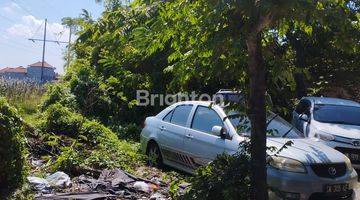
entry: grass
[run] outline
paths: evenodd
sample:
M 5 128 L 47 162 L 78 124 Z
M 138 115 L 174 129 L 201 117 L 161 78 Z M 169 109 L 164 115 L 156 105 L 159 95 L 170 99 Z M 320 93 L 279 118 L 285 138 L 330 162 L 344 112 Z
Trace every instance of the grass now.
M 84 118 L 86 122 L 78 132 L 79 136 L 73 138 L 63 135 L 59 135 L 40 129 L 41 122 L 45 120 L 46 112 L 40 112 L 40 106 L 46 98 L 46 87 L 35 83 L 13 80 L 0 79 L 0 95 L 6 98 L 10 104 L 16 108 L 19 114 L 27 124 L 31 125 L 37 133 L 33 136 L 27 135 L 29 142 L 36 140 L 35 146 L 45 148 L 50 148 L 52 143 L 60 153 L 51 155 L 35 155 L 37 151 L 29 151 L 35 156 L 48 157 L 49 159 L 46 165 L 37 169 L 31 169 L 32 173 L 39 175 L 59 170 L 66 171 L 74 166 L 74 169 L 89 168 L 99 169 L 119 167 L 127 171 L 146 178 L 161 177 L 164 181 L 169 182 L 176 180 L 184 180 L 186 176 L 171 170 L 161 170 L 150 168 L 145 165 L 144 156 L 139 153 L 139 143 L 135 142 L 129 142 L 124 138 L 118 139 L 118 136 L 109 129 L 97 122 L 88 120 Z M 27 182 L 23 187 L 19 188 L 12 198 L 16 199 L 24 199 L 31 198 L 32 193 Z M 99 143 L 95 147 L 91 147 L 85 140 L 94 139 L 93 136 L 104 136 L 96 139 Z M 58 119 L 51 119 L 52 123 L 58 121 Z M 63 138 L 60 140 L 54 140 L 54 138 Z M 68 140 L 72 142 L 67 145 Z M 60 116 L 59 119 L 65 116 Z
M 0 95 L 6 98 L 10 104 L 16 108 L 21 116 L 25 121 L 32 122 L 35 116 L 38 111 L 38 106 L 41 102 L 41 99 L 46 90 L 44 86 L 33 82 L 27 82 L 19 80 L 12 80 L 0 78 Z

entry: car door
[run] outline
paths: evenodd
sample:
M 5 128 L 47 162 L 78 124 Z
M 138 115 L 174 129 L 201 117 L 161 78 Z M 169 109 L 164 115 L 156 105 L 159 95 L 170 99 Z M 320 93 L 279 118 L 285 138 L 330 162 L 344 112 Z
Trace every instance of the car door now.
M 307 130 L 308 122 L 301 119 L 300 116 L 306 114 L 309 118 L 310 120 L 310 116 L 311 102 L 308 100 L 304 99 L 302 100 L 301 100 L 293 112 L 292 124 L 299 130 L 306 135 L 307 135 Z
M 162 120 L 158 128 L 160 129 L 158 131 L 159 135 L 158 140 L 162 153 L 163 159 L 178 163 L 181 163 L 184 156 L 183 152 L 184 150 L 185 127 L 189 118 L 189 115 L 192 109 L 193 105 L 179 105 L 169 112 Z
M 194 168 L 208 164 L 211 161 L 215 159 L 217 155 L 223 153 L 225 150 L 225 139 L 222 139 L 220 136 L 214 135 L 211 132 L 213 126 L 219 126 L 223 127 L 224 123 L 216 111 L 209 107 L 199 105 L 194 112 L 190 128 L 186 132 L 184 147 L 188 157 L 188 167 Z

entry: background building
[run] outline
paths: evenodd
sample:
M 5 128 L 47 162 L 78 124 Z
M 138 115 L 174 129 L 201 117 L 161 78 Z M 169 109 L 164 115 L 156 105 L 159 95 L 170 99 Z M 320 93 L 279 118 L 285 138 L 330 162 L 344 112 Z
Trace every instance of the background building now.
M 14 79 L 26 79 L 27 77 L 27 69 L 21 66 L 14 68 L 7 67 L 0 70 L 0 74 L 3 78 Z
M 0 76 L 7 79 L 15 79 L 29 81 L 33 81 L 41 83 L 41 82 L 45 82 L 54 81 L 56 78 L 55 67 L 52 66 L 46 62 L 44 62 L 44 66 L 42 71 L 42 62 L 37 62 L 30 65 L 26 68 L 21 66 L 13 68 L 9 67 L 0 70 Z
M 41 82 L 41 76 L 42 62 L 36 62 L 36 63 L 29 65 L 29 67 L 27 69 L 27 77 L 38 82 Z M 55 68 L 46 62 L 44 62 L 43 72 L 42 77 L 43 77 L 42 80 L 44 82 L 53 81 L 55 78 Z

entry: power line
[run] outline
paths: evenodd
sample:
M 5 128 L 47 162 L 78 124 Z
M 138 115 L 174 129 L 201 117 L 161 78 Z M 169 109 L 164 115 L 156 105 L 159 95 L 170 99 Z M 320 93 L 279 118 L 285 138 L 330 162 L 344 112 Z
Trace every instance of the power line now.
M 6 43 L 2 41 L 0 41 L 0 45 L 4 45 L 9 47 L 17 49 L 21 49 L 25 52 L 27 53 L 31 53 L 32 55 L 36 55 L 37 53 L 29 49 L 28 49 L 24 46 L 19 45 L 15 43 Z
M 48 5 L 48 8 L 49 6 L 51 10 L 56 10 L 60 12 L 63 16 L 66 16 L 62 9 L 58 9 L 57 7 L 52 5 L 49 1 L 45 0 L 43 0 L 44 3 Z
M 46 45 L 47 42 L 56 43 L 58 44 L 63 43 L 68 43 L 66 42 L 54 40 L 48 40 L 47 37 L 47 19 L 45 19 L 44 33 L 43 38 L 43 39 L 30 38 L 27 40 L 29 40 L 35 43 L 35 42 L 39 41 L 43 43 L 42 54 L 42 59 L 41 76 L 41 82 L 45 81 L 43 79 L 43 73 L 44 73 L 43 71 L 45 59 Z
M 40 29 L 44 23 L 43 21 L 42 24 L 38 26 L 38 27 L 32 34 L 31 38 L 33 38 L 35 35 Z
M 30 12 L 27 8 L 23 6 L 19 3 L 14 0 L 10 0 L 17 5 L 23 10 L 30 15 L 35 16 L 32 12 Z
M 0 17 L 1 17 L 6 20 L 12 23 L 16 23 L 16 21 L 12 19 L 2 15 L 0 15 Z

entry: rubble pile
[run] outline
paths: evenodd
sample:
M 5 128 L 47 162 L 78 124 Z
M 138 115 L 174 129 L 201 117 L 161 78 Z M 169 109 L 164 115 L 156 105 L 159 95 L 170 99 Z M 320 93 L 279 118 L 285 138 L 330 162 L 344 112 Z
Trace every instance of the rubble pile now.
M 81 175 L 70 180 L 70 177 L 66 174 L 62 172 L 57 172 L 45 178 L 33 177 L 28 177 L 28 181 L 37 194 L 35 198 L 40 200 L 45 199 L 52 199 L 56 200 L 61 199 L 126 199 L 140 199 L 163 200 L 170 199 L 169 194 L 169 185 L 156 178 L 153 180 L 148 180 L 134 176 L 120 169 L 115 169 L 111 170 L 103 170 L 98 178 L 86 175 Z

